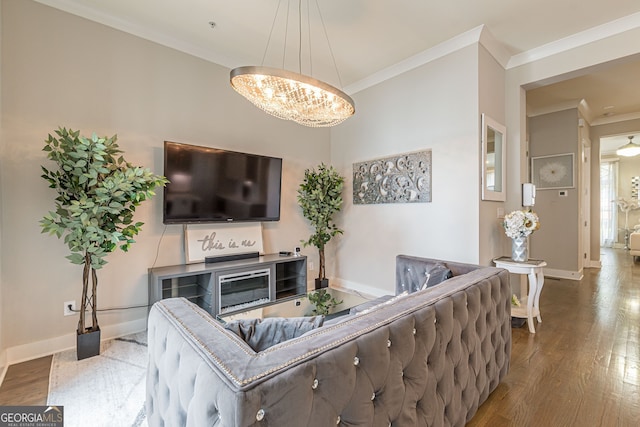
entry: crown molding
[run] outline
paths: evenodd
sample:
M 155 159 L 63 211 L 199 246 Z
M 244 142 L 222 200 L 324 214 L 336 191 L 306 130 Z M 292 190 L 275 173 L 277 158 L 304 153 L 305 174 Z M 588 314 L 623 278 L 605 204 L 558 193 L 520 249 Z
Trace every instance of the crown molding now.
M 479 43 L 485 47 L 489 52 L 498 62 L 502 67 L 506 69 L 508 62 L 511 58 L 511 54 L 502 42 L 501 42 L 496 38 L 494 36 L 486 26 L 483 26 L 479 39 Z
M 103 13 L 95 9 L 73 0 L 34 0 L 37 2 L 45 5 L 89 20 L 141 38 L 173 49 L 229 68 L 233 68 L 237 62 L 225 56 L 216 54 L 195 44 L 189 43 L 183 41 L 154 30 L 149 27 L 133 23 L 110 14 Z
M 634 112 L 636 113 L 631 113 L 611 116 L 607 117 L 602 117 L 594 120 L 589 124 L 592 126 L 604 125 L 609 124 L 616 123 L 633 120 L 640 120 L 640 112 Z
M 485 25 L 481 25 L 430 48 L 345 87 L 343 91 L 350 95 L 440 58 L 475 43 L 481 43 L 499 63 L 506 69 L 517 67 L 535 61 L 640 27 L 640 12 L 629 15 L 549 43 L 519 54 L 512 56 L 501 42 L 494 37 Z M 147 40 L 228 68 L 234 68 L 237 64 L 237 60 L 213 52 L 198 45 L 186 42 L 154 30 L 149 27 L 133 23 L 121 18 L 98 11 L 76 0 L 34 0 L 37 2 L 142 38 Z
M 527 108 L 527 118 L 535 117 L 546 114 L 554 113 L 571 109 L 577 109 L 581 114 L 584 120 L 590 125 L 592 125 L 593 117 L 594 115 L 589 105 L 585 99 L 576 99 L 536 109 Z
M 582 99 L 574 99 L 576 100 L 571 100 L 560 103 L 555 104 L 536 109 L 528 109 L 527 113 L 527 117 L 536 117 L 542 115 L 563 111 L 571 109 L 578 109 L 583 101 Z
M 400 62 L 379 71 L 367 77 L 347 86 L 343 90 L 348 94 L 353 94 L 409 71 L 430 62 L 443 57 L 460 49 L 479 42 L 484 25 L 482 25 L 443 42 L 429 49 L 423 51 Z
M 549 43 L 511 57 L 506 68 L 511 69 L 529 63 L 582 46 L 589 44 L 602 39 L 620 34 L 635 29 L 640 28 L 640 12 L 638 12 L 598 26 L 597 26 Z

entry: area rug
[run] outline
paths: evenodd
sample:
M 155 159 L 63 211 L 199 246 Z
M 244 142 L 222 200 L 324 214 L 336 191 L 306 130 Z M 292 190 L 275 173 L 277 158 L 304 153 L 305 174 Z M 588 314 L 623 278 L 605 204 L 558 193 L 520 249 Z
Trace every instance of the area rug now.
M 53 355 L 49 384 L 48 405 L 60 405 L 64 407 L 64 427 L 84 427 L 113 426 L 132 427 L 147 426 L 144 409 L 147 356 L 146 331 L 107 341 L 102 343 L 100 355 L 77 361 L 75 348 Z

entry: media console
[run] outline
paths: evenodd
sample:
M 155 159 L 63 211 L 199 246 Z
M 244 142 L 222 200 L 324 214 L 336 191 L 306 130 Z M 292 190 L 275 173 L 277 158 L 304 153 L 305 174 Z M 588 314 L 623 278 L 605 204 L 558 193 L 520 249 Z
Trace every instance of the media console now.
M 195 303 L 213 315 L 232 313 L 272 303 L 279 300 L 307 294 L 307 260 L 305 256 L 284 256 L 277 254 L 268 254 L 255 258 L 235 260 L 212 263 L 201 263 L 150 268 L 148 273 L 149 281 L 149 305 L 166 298 L 177 297 L 184 297 Z

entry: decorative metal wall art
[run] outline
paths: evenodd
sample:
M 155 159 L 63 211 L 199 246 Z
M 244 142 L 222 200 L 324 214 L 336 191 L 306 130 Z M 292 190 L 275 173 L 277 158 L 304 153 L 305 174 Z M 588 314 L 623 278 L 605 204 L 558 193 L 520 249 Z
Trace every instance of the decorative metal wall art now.
M 413 203 L 424 203 L 431 202 L 431 191 L 432 159 L 431 150 L 409 153 L 386 158 L 367 161 L 353 164 L 353 204 Z
M 640 176 L 633 176 L 631 180 L 631 198 L 634 200 L 640 199 L 639 195 L 638 194 L 640 180 Z

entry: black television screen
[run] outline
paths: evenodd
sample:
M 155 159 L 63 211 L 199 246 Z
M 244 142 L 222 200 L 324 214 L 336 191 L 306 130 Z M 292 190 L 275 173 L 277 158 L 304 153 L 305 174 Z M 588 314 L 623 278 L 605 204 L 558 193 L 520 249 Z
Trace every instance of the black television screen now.
M 169 181 L 164 190 L 163 222 L 167 224 L 250 221 L 278 221 L 280 216 L 280 202 L 282 159 L 272 157 L 236 152 L 214 148 L 164 141 L 164 174 Z

